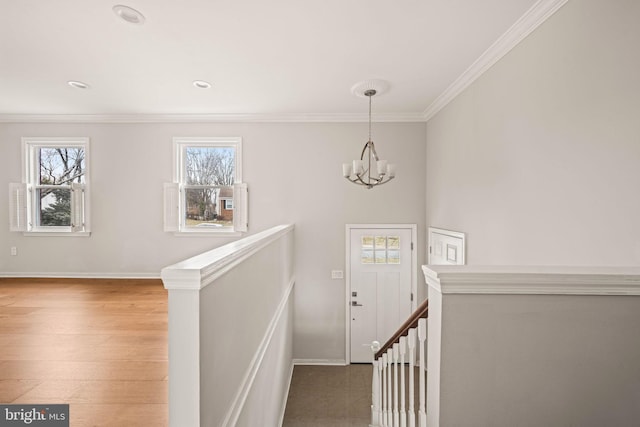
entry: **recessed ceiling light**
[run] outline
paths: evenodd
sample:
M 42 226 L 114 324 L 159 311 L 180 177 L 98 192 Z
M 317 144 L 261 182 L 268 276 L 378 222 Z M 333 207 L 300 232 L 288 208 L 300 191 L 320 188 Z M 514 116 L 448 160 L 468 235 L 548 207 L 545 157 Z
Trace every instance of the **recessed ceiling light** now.
M 73 80 L 67 82 L 69 86 L 79 89 L 88 89 L 89 87 L 89 85 L 83 82 L 77 81 L 73 81 Z
M 114 13 L 122 19 L 127 22 L 134 24 L 140 25 L 144 23 L 145 19 L 144 15 L 138 11 L 128 6 L 122 5 L 115 5 L 113 8 Z
M 207 89 L 211 87 L 211 85 L 209 82 L 201 80 L 195 80 L 194 82 L 193 80 L 193 85 L 197 88 L 203 89 Z

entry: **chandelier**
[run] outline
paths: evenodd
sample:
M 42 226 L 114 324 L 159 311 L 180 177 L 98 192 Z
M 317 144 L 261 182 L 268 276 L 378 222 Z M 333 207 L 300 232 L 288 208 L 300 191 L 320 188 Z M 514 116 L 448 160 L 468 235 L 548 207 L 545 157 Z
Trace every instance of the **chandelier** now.
M 395 177 L 395 164 L 390 164 L 385 160 L 380 159 L 376 151 L 374 143 L 371 137 L 371 103 L 372 97 L 378 92 L 374 89 L 367 89 L 362 93 L 369 98 L 369 138 L 363 149 L 359 160 L 354 160 L 350 163 L 343 163 L 343 175 L 346 179 L 355 184 L 364 186 L 368 189 L 387 183 Z

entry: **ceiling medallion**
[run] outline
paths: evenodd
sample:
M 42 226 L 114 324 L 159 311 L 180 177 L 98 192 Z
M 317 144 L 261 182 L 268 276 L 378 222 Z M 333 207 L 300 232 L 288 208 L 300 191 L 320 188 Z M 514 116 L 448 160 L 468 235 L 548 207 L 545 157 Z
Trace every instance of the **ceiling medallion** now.
M 72 81 L 68 81 L 67 84 L 72 87 L 78 89 L 88 89 L 89 87 L 89 85 L 85 83 L 84 82 L 71 80 Z
M 211 84 L 209 82 L 202 80 L 195 80 L 194 82 L 193 80 L 193 84 L 196 88 L 203 89 L 207 89 L 211 88 Z
M 128 6 L 124 5 L 116 5 L 112 8 L 115 14 L 125 21 L 132 24 L 141 25 L 145 22 L 145 18 L 143 14 L 136 10 Z

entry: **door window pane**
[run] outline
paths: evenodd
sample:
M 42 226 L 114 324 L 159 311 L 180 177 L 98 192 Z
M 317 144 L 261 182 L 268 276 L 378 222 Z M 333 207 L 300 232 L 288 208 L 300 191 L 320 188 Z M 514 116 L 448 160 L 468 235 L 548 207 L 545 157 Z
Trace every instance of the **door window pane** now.
M 387 262 L 386 254 L 386 250 L 377 250 L 376 248 L 375 255 L 375 263 L 378 264 L 386 264 Z
M 361 262 L 364 264 L 400 264 L 400 240 L 399 236 L 363 236 L 361 239 L 362 244 L 361 251 Z
M 364 249 L 364 247 L 361 251 L 361 263 L 364 264 L 373 264 L 374 262 L 374 253 L 373 249 Z
M 363 248 L 373 248 L 373 236 L 363 236 L 361 239 Z
M 390 249 L 399 249 L 399 237 L 397 236 L 388 236 L 387 239 L 387 247 Z

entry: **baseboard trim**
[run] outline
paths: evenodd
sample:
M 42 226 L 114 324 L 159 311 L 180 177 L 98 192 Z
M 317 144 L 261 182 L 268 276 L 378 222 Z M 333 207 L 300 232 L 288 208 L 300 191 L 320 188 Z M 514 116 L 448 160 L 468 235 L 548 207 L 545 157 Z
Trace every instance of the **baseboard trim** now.
M 64 277 L 12 277 L 0 276 L 0 284 L 13 284 L 17 285 L 24 284 L 38 284 L 61 285 L 87 285 L 91 286 L 112 285 L 126 286 L 145 285 L 152 285 L 163 286 L 162 280 L 159 278 L 98 278 Z
M 289 375 L 289 379 L 285 395 L 287 396 L 284 400 L 282 405 L 280 418 L 278 426 L 282 426 L 284 422 L 284 418 L 286 413 L 286 409 L 291 386 L 292 379 L 294 367 L 294 365 L 293 360 L 290 366 Z
M 346 366 L 347 364 L 344 359 L 293 359 L 293 365 L 310 365 L 331 366 Z
M 53 279 L 160 279 L 160 273 L 79 273 L 42 272 L 0 272 L 0 278 L 23 278 L 34 279 L 38 278 Z

